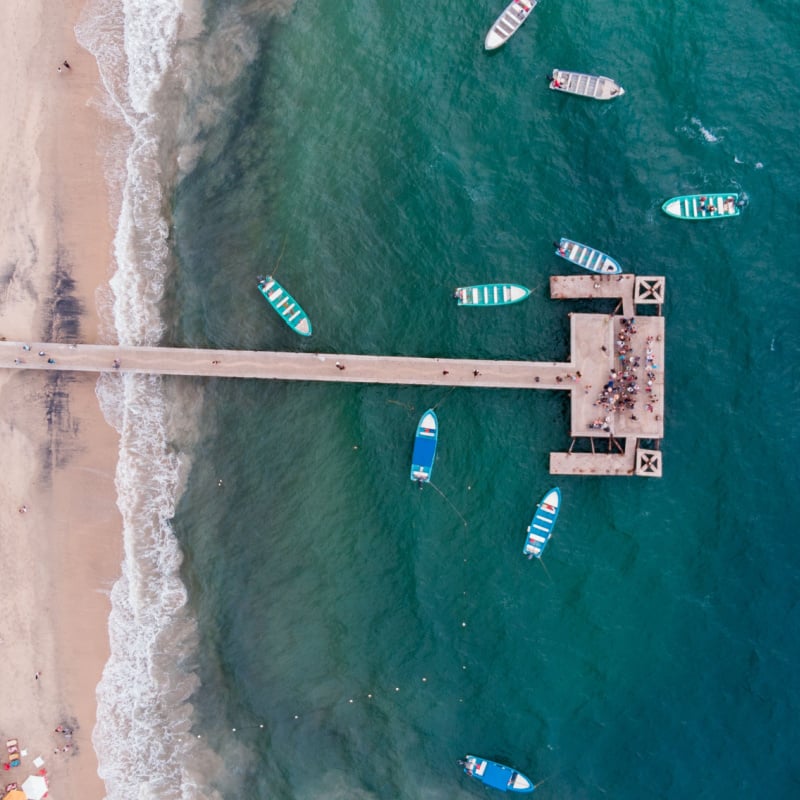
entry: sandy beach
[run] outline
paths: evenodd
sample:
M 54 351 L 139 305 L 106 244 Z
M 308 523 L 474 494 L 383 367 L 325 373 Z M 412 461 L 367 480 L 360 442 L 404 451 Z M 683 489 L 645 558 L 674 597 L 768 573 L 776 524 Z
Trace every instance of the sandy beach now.
M 5 679 L 0 690 L 0 735 L 19 740 L 23 763 L 4 772 L 2 787 L 45 769 L 54 798 L 81 797 L 94 800 L 105 797 L 91 740 L 96 714 L 95 690 L 108 656 L 108 592 L 120 570 L 121 528 L 114 483 L 119 437 L 102 417 L 95 395 L 96 376 L 73 374 L 9 374 L 0 374 L 0 444 L 5 479 L 0 486 L 0 524 L 5 576 L 0 594 L 5 615 L 0 630 Z M 0 299 L 0 336 L 8 339 L 83 342 L 101 342 L 99 330 L 109 331 L 95 302 L 111 271 L 111 230 L 100 146 L 109 136 L 109 123 L 96 110 L 101 91 L 95 60 L 76 43 L 74 29 L 83 3 L 44 4 L 38 0 L 11 0 L 5 6 L 0 35 L 10 74 L 0 88 L 0 104 L 5 111 L 0 135 L 2 295 Z M 55 731 L 59 724 L 74 729 L 71 736 Z

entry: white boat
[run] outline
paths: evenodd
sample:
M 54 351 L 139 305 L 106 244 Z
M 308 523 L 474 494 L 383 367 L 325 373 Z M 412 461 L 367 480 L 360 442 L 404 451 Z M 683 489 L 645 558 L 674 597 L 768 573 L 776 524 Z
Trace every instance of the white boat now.
M 550 88 L 554 90 L 590 98 L 600 100 L 610 100 L 622 95 L 626 92 L 616 81 L 607 77 L 563 70 L 554 69 L 550 81 Z
M 514 0 L 504 10 L 494 23 L 485 38 L 485 50 L 492 50 L 500 47 L 514 34 L 537 4 L 538 0 Z

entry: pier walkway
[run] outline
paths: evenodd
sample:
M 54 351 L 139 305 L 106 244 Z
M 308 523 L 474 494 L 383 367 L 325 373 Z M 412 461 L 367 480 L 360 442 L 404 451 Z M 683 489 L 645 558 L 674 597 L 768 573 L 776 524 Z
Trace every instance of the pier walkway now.
M 620 329 L 620 317 L 613 314 L 571 314 L 570 319 L 570 359 L 565 362 L 542 362 L 338 354 L 276 352 L 6 341 L 0 341 L 0 368 L 43 371 L 106 372 L 261 379 L 519 389 L 544 389 L 570 392 L 572 446 L 567 453 L 551 453 L 550 467 L 553 474 L 661 474 L 659 451 L 638 451 L 639 439 L 660 441 L 663 436 L 664 320 L 660 315 L 637 318 L 637 347 L 644 366 L 646 341 L 648 358 L 657 365 L 656 378 L 634 413 L 598 411 L 597 397 L 617 365 L 615 345 Z M 636 303 L 663 304 L 663 279 L 628 276 L 557 276 L 551 279 L 551 295 L 555 298 L 617 298 L 629 316 L 633 316 Z M 589 438 L 592 452 L 572 452 L 576 439 Z M 595 440 L 604 440 L 605 453 L 595 452 Z
M 3 341 L 0 345 L 0 368 L 109 372 L 238 378 L 390 384 L 458 386 L 494 388 L 533 388 L 535 375 L 540 377 L 539 388 L 563 388 L 556 379 L 570 369 L 570 364 L 528 362 L 338 354 L 148 347 L 30 342 L 30 351 L 22 350 L 26 343 Z

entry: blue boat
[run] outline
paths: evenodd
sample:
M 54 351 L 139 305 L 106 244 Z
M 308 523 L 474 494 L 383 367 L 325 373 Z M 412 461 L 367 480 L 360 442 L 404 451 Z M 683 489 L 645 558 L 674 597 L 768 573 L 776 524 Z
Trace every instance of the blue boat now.
M 438 420 L 434 411 L 430 408 L 421 417 L 417 427 L 412 457 L 412 464 L 410 474 L 410 479 L 419 483 L 425 483 L 430 481 L 435 456 L 438 437 Z
M 290 328 L 300 335 L 305 336 L 310 336 L 312 332 L 311 322 L 306 313 L 295 299 L 271 276 L 259 277 L 258 287 L 263 296 Z
M 616 260 L 596 249 L 566 238 L 561 238 L 556 249 L 556 254 L 580 267 L 599 274 L 622 274 L 622 268 Z
M 533 782 L 527 777 L 515 769 L 490 760 L 472 755 L 467 755 L 458 763 L 463 766 L 466 774 L 488 786 L 504 792 L 508 791 L 518 793 L 532 793 L 535 789 Z
M 556 487 L 550 490 L 537 506 L 533 519 L 527 529 L 527 535 L 523 553 L 530 558 L 540 558 L 550 538 L 557 519 L 561 502 L 561 496 L 560 489 Z

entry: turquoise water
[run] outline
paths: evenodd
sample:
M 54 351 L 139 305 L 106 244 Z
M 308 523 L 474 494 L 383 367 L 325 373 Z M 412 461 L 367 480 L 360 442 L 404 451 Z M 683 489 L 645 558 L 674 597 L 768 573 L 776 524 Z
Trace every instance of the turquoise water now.
M 567 358 L 569 312 L 593 307 L 549 300 L 548 277 L 564 270 L 550 243 L 563 234 L 615 256 L 627 271 L 667 277 L 666 414 L 662 480 L 549 477 L 548 452 L 568 448 L 568 403 L 560 393 L 217 381 L 182 384 L 183 393 L 203 395 L 188 478 L 172 524 L 184 557 L 181 573 L 198 634 L 181 654 L 181 669 L 197 673 L 192 732 L 224 761 L 221 770 L 184 790 L 192 797 L 325 798 L 469 798 L 485 794 L 461 774 L 455 760 L 469 751 L 512 764 L 539 782 L 543 798 L 786 796 L 798 794 L 798 555 L 798 357 L 795 255 L 800 247 L 796 130 L 800 33 L 792 2 L 663 5 L 543 1 L 505 48 L 487 55 L 482 39 L 502 5 L 302 1 L 276 16 L 273 3 L 210 3 L 198 42 L 214 55 L 196 68 L 206 80 L 187 105 L 186 118 L 201 118 L 189 165 L 174 189 L 169 245 L 175 263 L 162 309 L 168 343 L 214 347 L 543 360 Z M 705 190 L 744 191 L 750 203 L 739 219 L 696 225 L 668 219 L 659 208 L 668 196 Z M 617 77 L 627 94 L 611 103 L 594 103 L 548 91 L 546 75 L 555 66 Z M 527 302 L 502 310 L 456 309 L 449 296 L 456 284 L 515 280 L 533 289 Z M 538 499 L 557 482 L 565 503 L 543 565 L 521 557 L 525 529 Z M 407 479 L 414 428 L 421 412 L 435 405 L 441 425 L 433 486 L 419 490 Z M 311 315 L 315 335 L 304 341 L 281 323 L 256 291 L 255 275 L 273 271 Z M 234 76 L 214 83 L 238 52 L 247 54 Z M 214 114 L 200 101 L 214 95 Z

